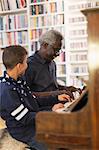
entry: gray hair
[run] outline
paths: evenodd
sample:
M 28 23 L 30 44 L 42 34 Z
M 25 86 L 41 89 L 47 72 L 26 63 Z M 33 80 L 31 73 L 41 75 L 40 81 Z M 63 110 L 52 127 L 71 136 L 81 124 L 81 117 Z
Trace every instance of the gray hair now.
M 59 31 L 54 30 L 50 30 L 41 35 L 41 38 L 40 36 L 39 40 L 41 46 L 43 43 L 51 44 L 49 45 L 54 45 L 55 44 L 57 40 L 63 40 L 63 36 L 62 35 Z

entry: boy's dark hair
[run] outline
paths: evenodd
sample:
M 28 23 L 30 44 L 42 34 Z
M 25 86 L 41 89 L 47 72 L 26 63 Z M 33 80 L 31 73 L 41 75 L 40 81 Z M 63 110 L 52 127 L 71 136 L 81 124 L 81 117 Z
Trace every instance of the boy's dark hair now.
M 3 63 L 4 64 L 6 69 L 12 69 L 19 63 L 23 63 L 25 56 L 28 54 L 25 48 L 19 45 L 11 45 L 13 46 L 9 46 L 5 48 L 4 49 L 2 57 Z

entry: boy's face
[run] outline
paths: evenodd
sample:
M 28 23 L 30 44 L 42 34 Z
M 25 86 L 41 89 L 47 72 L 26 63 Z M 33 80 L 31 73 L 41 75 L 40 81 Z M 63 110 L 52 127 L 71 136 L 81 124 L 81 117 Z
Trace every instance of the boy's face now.
M 25 56 L 23 63 L 19 63 L 18 66 L 18 74 L 19 76 L 24 75 L 25 72 L 27 68 L 27 56 Z

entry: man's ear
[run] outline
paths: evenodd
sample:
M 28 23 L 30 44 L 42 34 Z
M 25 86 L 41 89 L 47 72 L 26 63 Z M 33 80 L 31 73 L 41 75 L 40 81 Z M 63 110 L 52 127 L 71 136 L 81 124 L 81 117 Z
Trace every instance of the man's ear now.
M 48 45 L 47 43 L 43 43 L 43 47 L 46 49 Z

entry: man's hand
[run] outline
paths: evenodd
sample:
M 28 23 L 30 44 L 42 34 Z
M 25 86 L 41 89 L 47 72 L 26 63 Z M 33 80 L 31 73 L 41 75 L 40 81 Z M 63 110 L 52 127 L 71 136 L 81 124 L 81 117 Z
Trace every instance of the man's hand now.
M 59 104 L 55 104 L 52 108 L 52 111 L 56 111 L 57 109 L 65 107 L 63 106 L 65 105 L 61 103 L 57 103 Z
M 65 87 L 71 92 L 76 92 L 77 91 L 80 95 L 82 92 L 83 91 L 79 88 L 77 88 L 73 86 L 68 86 L 70 87 Z
M 73 86 L 64 86 L 58 85 L 60 91 L 61 90 L 65 90 L 67 92 L 63 92 L 68 95 L 73 99 L 74 99 L 73 92 L 77 92 L 76 91 L 80 94 L 82 93 L 82 90 L 79 88 L 77 88 Z
M 62 95 L 58 95 L 58 100 L 61 101 L 68 101 L 66 100 L 71 101 L 70 96 L 66 94 L 60 94 Z

